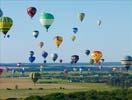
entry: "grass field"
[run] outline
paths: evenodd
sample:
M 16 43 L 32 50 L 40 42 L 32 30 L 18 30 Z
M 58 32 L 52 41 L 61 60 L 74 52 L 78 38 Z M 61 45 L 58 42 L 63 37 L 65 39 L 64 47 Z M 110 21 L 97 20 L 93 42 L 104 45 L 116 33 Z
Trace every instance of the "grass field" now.
M 49 83 L 40 84 L 36 84 L 34 87 L 34 85 L 30 79 L 28 78 L 0 78 L 0 99 L 5 99 L 11 97 L 22 98 L 32 95 L 44 95 L 52 93 L 59 92 L 67 93 L 81 91 L 86 91 L 94 89 L 100 91 L 106 91 L 104 90 L 110 91 L 117 88 L 113 87 L 112 87 L 102 83 L 57 83 L 59 84 L 55 83 L 53 83 L 47 84 Z M 15 86 L 18 85 L 18 89 L 15 89 Z M 10 89 L 12 90 L 7 90 L 7 88 Z M 43 89 L 40 89 L 41 88 Z M 30 90 L 31 89 L 33 90 Z

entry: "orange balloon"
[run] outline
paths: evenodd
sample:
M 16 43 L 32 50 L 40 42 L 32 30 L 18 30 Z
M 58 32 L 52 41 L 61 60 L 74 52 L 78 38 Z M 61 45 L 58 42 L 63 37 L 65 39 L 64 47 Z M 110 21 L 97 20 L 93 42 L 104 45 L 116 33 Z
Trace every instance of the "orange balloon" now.
M 99 63 L 99 62 L 102 57 L 103 56 L 101 51 L 93 51 L 91 54 L 91 58 L 93 59 L 95 63 Z

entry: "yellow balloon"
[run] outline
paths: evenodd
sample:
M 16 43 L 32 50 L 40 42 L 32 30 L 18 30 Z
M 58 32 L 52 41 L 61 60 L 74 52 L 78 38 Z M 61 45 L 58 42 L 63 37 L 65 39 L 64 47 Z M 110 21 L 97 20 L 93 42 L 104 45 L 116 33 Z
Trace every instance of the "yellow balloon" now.
M 74 42 L 76 38 L 76 36 L 74 35 L 72 35 L 71 38 L 72 41 Z
M 54 44 L 58 47 L 60 46 L 63 41 L 63 37 L 59 36 L 56 36 L 53 40 Z
M 103 56 L 101 51 L 93 51 L 91 54 L 91 58 L 93 59 L 95 63 L 99 63 L 99 62 L 102 57 Z

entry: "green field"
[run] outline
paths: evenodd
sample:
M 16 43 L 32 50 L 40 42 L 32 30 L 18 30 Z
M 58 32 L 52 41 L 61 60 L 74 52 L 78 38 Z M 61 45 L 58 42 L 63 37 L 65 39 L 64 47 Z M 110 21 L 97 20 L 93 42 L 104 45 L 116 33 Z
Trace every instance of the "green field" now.
M 79 80 L 83 78 L 81 77 L 79 72 L 73 73 L 75 72 L 70 72 L 67 77 L 64 77 L 62 72 L 49 72 L 41 73 L 42 78 L 38 80 L 37 84 L 35 86 L 32 81 L 29 77 L 29 74 L 31 73 L 25 73 L 25 76 L 23 77 L 22 78 L 18 72 L 13 75 L 10 73 L 5 73 L 1 76 L 0 81 L 0 99 L 4 99 L 13 97 L 14 98 L 25 98 L 32 95 L 37 95 L 42 96 L 53 93 L 61 92 L 67 94 L 67 93 L 85 91 L 95 90 L 100 91 L 110 91 L 115 90 L 120 88 L 118 87 L 112 86 L 105 83 L 93 83 L 95 82 L 90 83 L 81 81 L 82 82 L 70 82 L 69 80 L 73 79 L 77 79 Z M 88 76 L 92 75 L 93 76 L 92 78 L 88 78 L 84 77 L 83 79 L 93 80 L 95 81 L 102 78 L 103 79 L 105 80 L 107 76 L 107 79 L 109 79 L 110 75 L 108 74 L 115 75 L 114 73 L 104 72 L 82 72 L 84 73 L 80 73 L 84 76 Z M 117 76 L 122 74 L 120 73 L 116 73 Z M 130 72 L 129 71 L 130 77 L 132 73 Z M 122 73 L 123 77 L 125 74 Z M 16 87 L 17 85 L 17 89 Z

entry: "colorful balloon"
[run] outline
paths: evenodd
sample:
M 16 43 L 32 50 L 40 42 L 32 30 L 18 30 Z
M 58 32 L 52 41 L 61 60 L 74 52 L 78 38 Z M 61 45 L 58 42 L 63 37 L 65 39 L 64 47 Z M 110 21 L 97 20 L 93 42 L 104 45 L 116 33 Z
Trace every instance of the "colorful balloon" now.
M 54 54 L 51 54 L 51 57 L 54 62 L 57 60 L 58 56 L 56 53 L 52 53 Z
M 42 26 L 46 28 L 47 32 L 48 32 L 49 27 L 51 26 L 54 21 L 54 16 L 52 14 L 43 12 L 42 14 L 41 12 L 40 18 L 40 22 Z
M 77 55 L 72 55 L 71 58 L 71 64 L 74 64 L 78 62 L 79 58 L 79 56 Z
M 2 33 L 6 36 L 7 32 L 9 31 L 13 24 L 13 20 L 9 17 L 3 17 L 5 16 L 1 17 L 0 18 L 0 29 Z
M 76 36 L 74 35 L 72 35 L 71 38 L 72 41 L 74 42 L 76 38 Z
M 85 53 L 87 56 L 90 54 L 90 50 L 86 50 Z
M 3 13 L 0 7 L 0 17 L 4 16 L 3 15 Z
M 37 38 L 39 34 L 39 31 L 35 30 L 36 31 L 32 31 L 34 32 L 32 33 L 35 38 Z
M 31 18 L 36 14 L 37 10 L 35 7 L 29 7 L 28 9 L 27 7 L 27 12 L 28 14 Z
M 99 63 L 99 62 L 102 57 L 102 52 L 100 51 L 93 51 L 91 54 L 91 58 L 93 59 L 95 63 Z
M 44 42 L 39 42 L 39 46 L 41 49 L 44 45 Z
M 45 60 L 46 59 L 48 55 L 49 54 L 45 51 L 42 52 L 42 56 Z
M 79 16 L 79 20 L 82 22 L 83 21 L 85 17 L 85 13 L 80 13 Z
M 54 37 L 53 41 L 56 46 L 59 47 L 63 41 L 63 37 L 59 36 L 55 36 L 57 37 Z
M 76 27 L 73 28 L 73 32 L 75 35 L 78 31 L 78 28 Z

